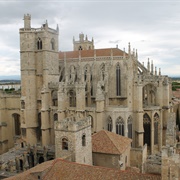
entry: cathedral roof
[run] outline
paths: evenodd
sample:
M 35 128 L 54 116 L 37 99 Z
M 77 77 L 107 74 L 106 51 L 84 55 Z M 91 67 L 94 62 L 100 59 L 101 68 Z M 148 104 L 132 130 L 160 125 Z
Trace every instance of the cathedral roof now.
M 87 50 L 75 51 L 59 52 L 59 59 L 64 59 L 64 54 L 66 54 L 66 58 L 68 59 L 75 58 L 79 58 L 79 55 L 81 55 L 81 58 L 92 57 L 94 57 L 96 54 L 96 57 L 100 57 L 111 56 L 111 55 L 116 56 L 123 56 L 123 51 L 117 48 L 107 48 L 105 49 L 101 49 Z M 127 57 L 127 52 L 126 55 Z
M 102 130 L 92 136 L 92 151 L 95 152 L 110 154 L 121 154 L 129 147 L 132 140 L 128 138 L 105 130 Z

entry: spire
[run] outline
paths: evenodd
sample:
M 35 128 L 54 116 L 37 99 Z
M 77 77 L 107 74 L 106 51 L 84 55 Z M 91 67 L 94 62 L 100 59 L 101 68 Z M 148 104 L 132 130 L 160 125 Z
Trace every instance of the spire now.
M 151 73 L 153 76 L 153 69 L 154 71 L 153 64 L 153 59 L 151 62 Z
M 46 20 L 45 24 L 48 26 L 48 21 Z
M 123 54 L 123 59 L 127 58 L 126 57 L 125 49 L 124 47 Z
M 131 46 L 129 41 L 128 50 L 129 58 L 131 55 Z
M 73 44 L 75 41 L 75 39 L 73 35 Z
M 56 31 L 59 32 L 59 27 L 57 23 Z
M 161 75 L 161 68 L 159 68 L 159 75 Z
M 85 39 L 87 42 L 88 39 L 87 34 Z
M 133 57 L 135 57 L 135 49 L 133 47 Z
M 64 61 L 65 75 L 65 82 L 68 82 L 68 76 L 66 64 L 66 52 L 64 52 Z
M 111 47 L 111 55 L 110 53 L 111 57 L 111 62 L 112 64 L 113 56 L 113 51 Z
M 150 70 L 150 64 L 149 59 L 148 57 L 147 68 L 149 72 Z
M 94 40 L 92 36 L 92 43 L 94 43 Z
M 136 48 L 136 58 L 138 61 L 138 53 Z

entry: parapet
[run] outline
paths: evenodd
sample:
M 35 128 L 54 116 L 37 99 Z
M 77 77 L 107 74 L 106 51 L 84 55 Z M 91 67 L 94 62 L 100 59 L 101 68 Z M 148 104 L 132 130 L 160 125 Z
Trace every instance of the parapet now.
M 77 121 L 76 117 L 69 117 L 67 118 L 66 118 L 59 122 L 57 122 L 59 121 L 55 122 L 55 130 L 66 131 L 70 131 L 74 132 L 78 131 L 87 127 L 90 127 L 91 125 L 91 121 L 90 117 L 86 117 L 82 119 L 78 120 Z

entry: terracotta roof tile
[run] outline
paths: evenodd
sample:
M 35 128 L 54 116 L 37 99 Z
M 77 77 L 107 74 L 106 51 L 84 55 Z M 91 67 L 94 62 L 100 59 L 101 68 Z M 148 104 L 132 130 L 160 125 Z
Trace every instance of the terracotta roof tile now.
M 43 180 L 55 180 L 59 179 L 64 180 L 110 180 L 120 180 L 118 179 L 125 180 L 131 180 L 135 179 L 144 180 L 160 180 L 161 178 L 160 176 L 145 174 L 138 173 L 134 173 L 127 171 L 123 171 L 115 169 L 108 168 L 97 166 L 93 166 L 81 164 L 73 162 L 69 162 L 61 159 L 57 159 L 54 163 L 52 167 L 47 173 L 44 177 Z
M 180 98 L 180 89 L 175 90 L 177 91 L 172 91 L 174 97 L 179 98 Z
M 47 161 L 36 166 L 32 168 L 17 175 L 6 179 L 10 180 L 37 180 L 37 176 L 36 178 L 35 173 L 40 173 L 45 171 L 52 166 L 54 160 L 50 160 L 52 161 Z
M 95 152 L 110 154 L 121 154 L 129 147 L 132 140 L 128 138 L 105 130 L 102 130 L 92 136 L 92 151 Z
M 100 57 L 111 56 L 111 51 L 114 57 L 115 56 L 123 56 L 123 51 L 117 48 L 107 48 L 105 49 L 101 49 L 89 50 L 75 51 L 59 52 L 59 59 L 64 59 L 64 53 L 66 53 L 66 58 L 68 59 L 75 58 L 79 58 L 80 53 L 82 58 L 85 57 L 94 57 L 94 53 L 96 53 L 96 57 Z
M 39 165 L 35 166 L 35 167 L 20 174 L 16 176 L 7 179 L 12 180 L 36 180 L 37 178 L 34 173 L 38 172 L 39 171 L 43 171 L 43 176 L 41 176 L 41 180 L 58 180 L 56 179 L 65 180 L 116 180 L 120 180 L 118 179 L 125 180 L 131 180 L 135 179 L 142 180 L 160 180 L 162 176 L 155 175 L 136 173 L 127 171 L 123 171 L 115 169 L 108 168 L 97 166 L 93 166 L 81 164 L 73 162 L 66 161 L 62 159 L 55 159 L 57 160 L 45 162 Z

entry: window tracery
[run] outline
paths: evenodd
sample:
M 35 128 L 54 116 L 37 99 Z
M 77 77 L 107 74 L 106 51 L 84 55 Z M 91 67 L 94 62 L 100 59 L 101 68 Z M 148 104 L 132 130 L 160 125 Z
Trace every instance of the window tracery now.
M 109 115 L 107 122 L 107 130 L 111 132 L 112 130 L 112 119 Z
M 124 120 L 120 117 L 119 116 L 116 122 L 116 134 L 118 134 L 124 136 Z
M 41 38 L 38 38 L 37 43 L 37 49 L 40 50 L 42 49 L 42 42 Z
M 119 96 L 121 95 L 121 73 L 119 63 L 116 67 L 116 95 Z
M 129 116 L 127 121 L 128 127 L 128 137 L 132 139 L 132 118 L 133 117 Z
M 151 120 L 148 114 L 146 114 L 148 113 L 144 114 L 143 119 L 144 135 L 144 144 L 147 144 L 149 147 L 151 144 Z
M 154 119 L 154 144 L 158 144 L 158 133 L 159 119 L 159 115 L 156 113 L 155 112 Z

